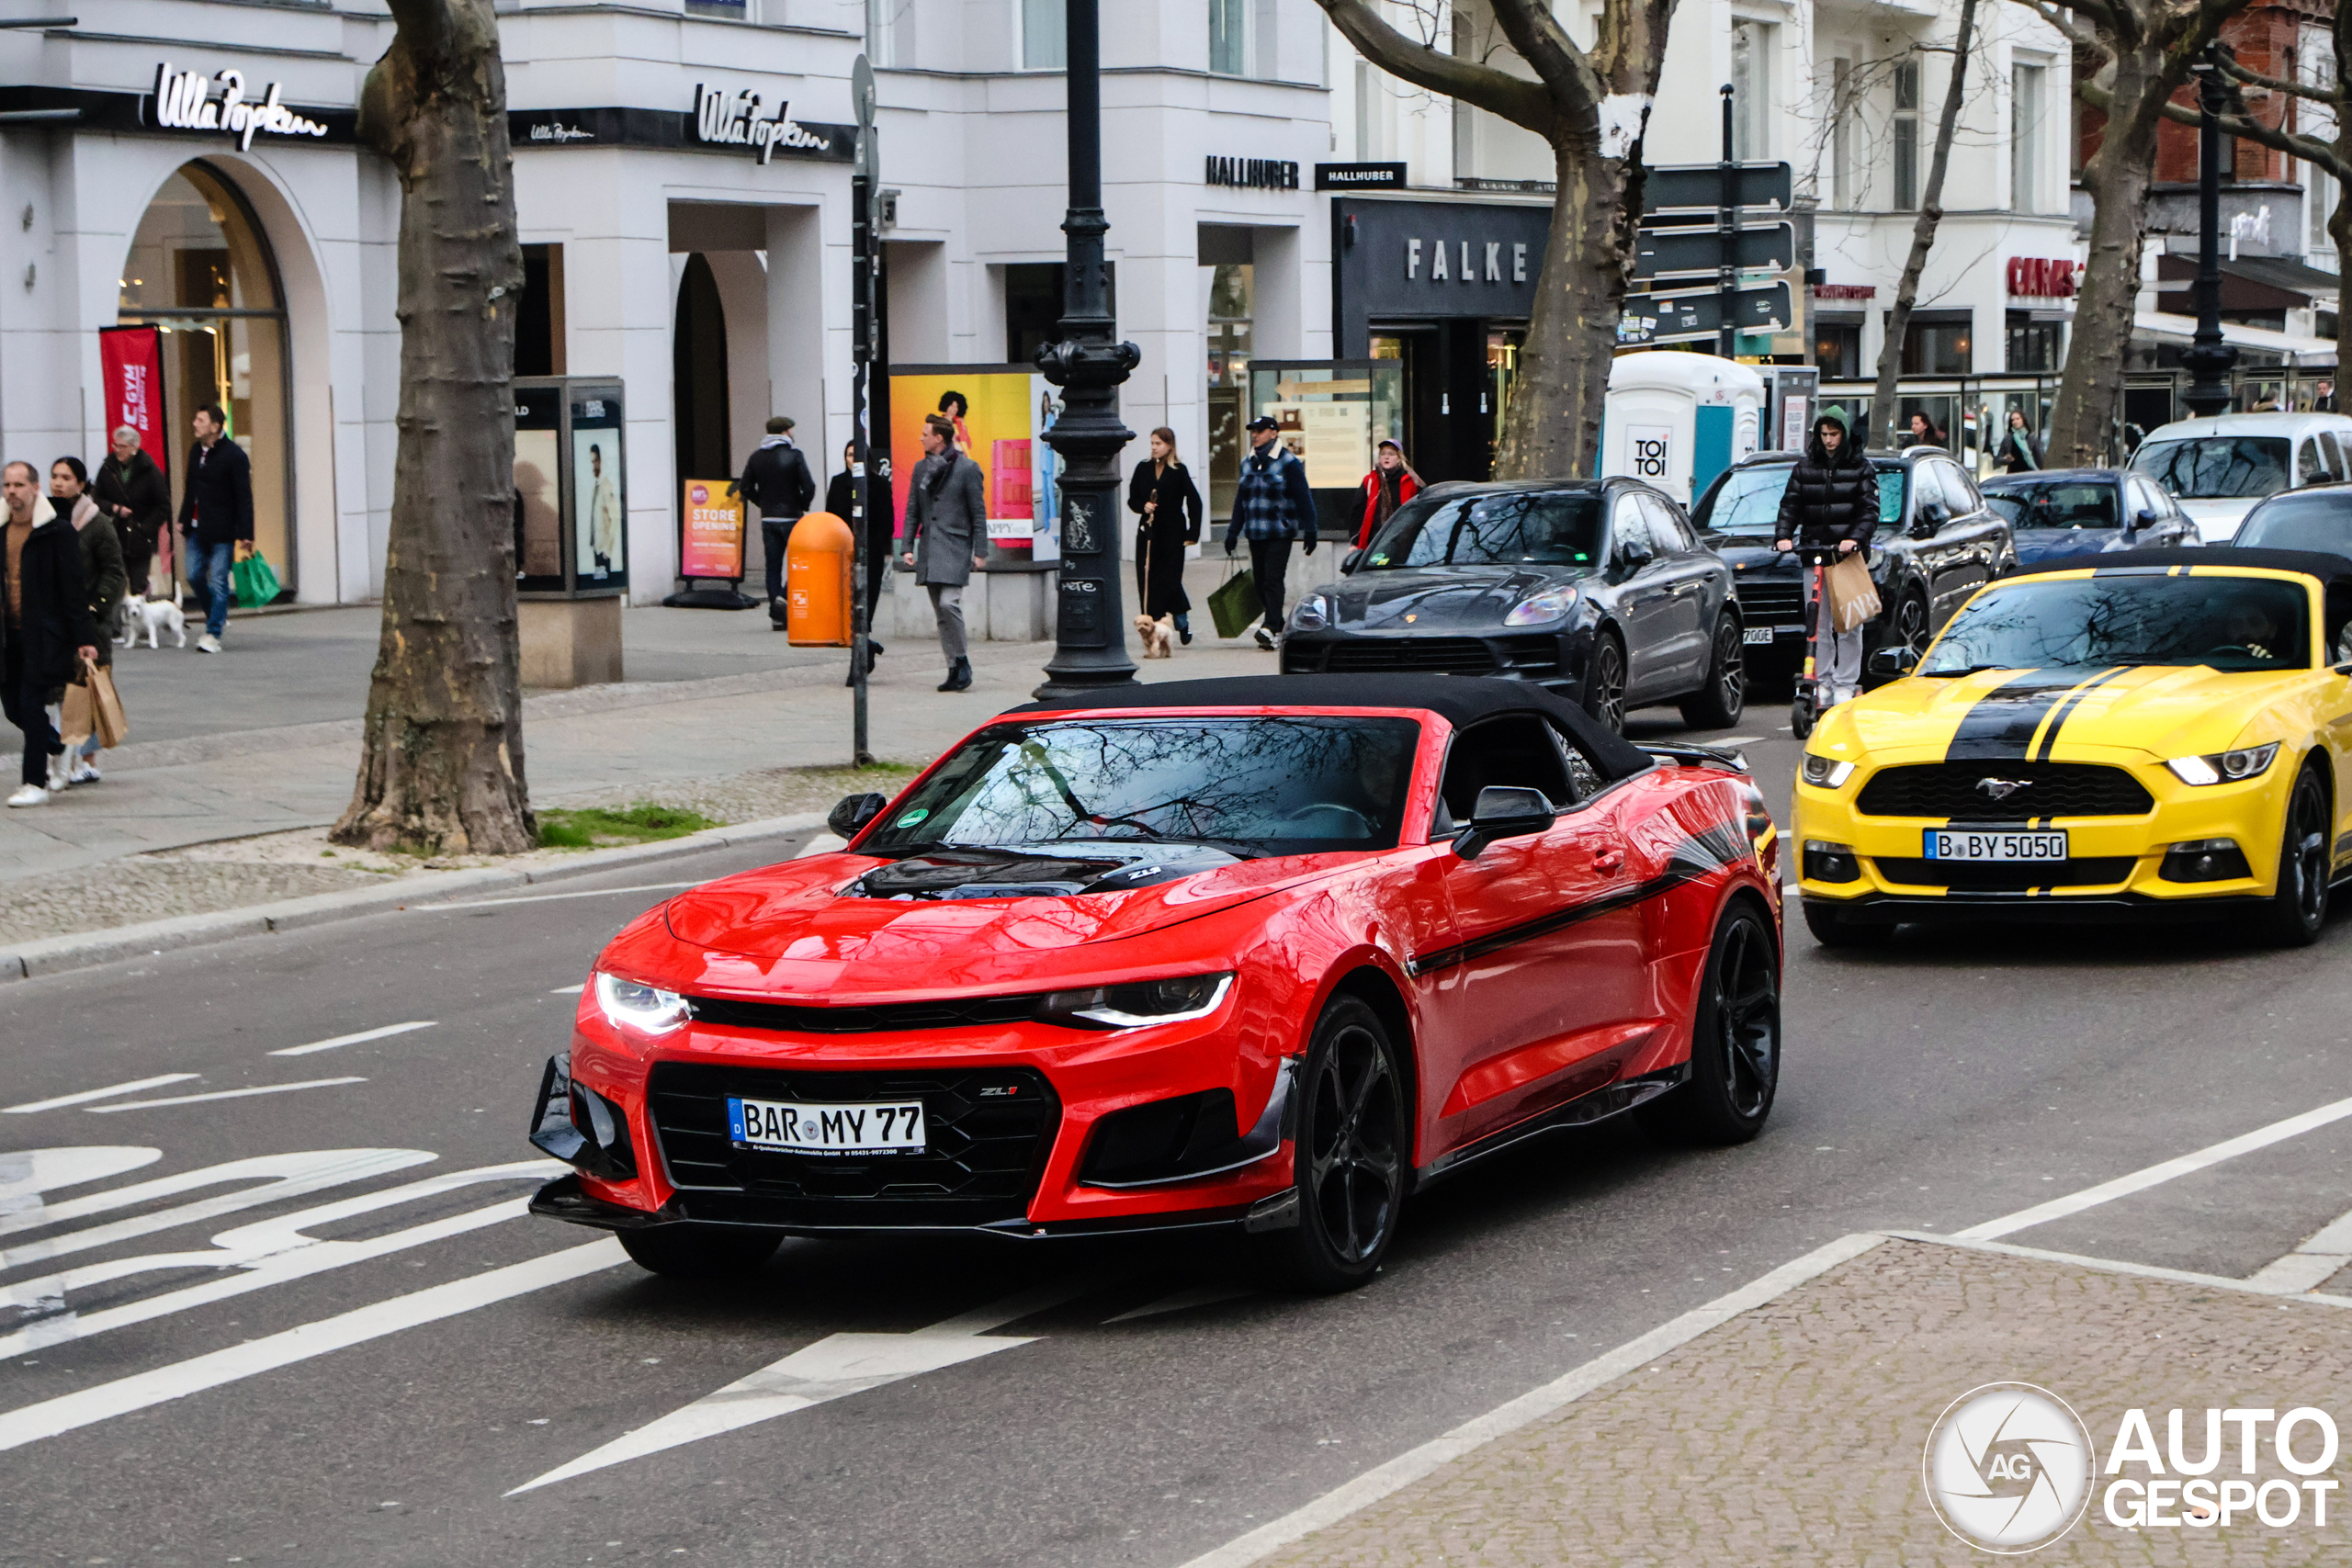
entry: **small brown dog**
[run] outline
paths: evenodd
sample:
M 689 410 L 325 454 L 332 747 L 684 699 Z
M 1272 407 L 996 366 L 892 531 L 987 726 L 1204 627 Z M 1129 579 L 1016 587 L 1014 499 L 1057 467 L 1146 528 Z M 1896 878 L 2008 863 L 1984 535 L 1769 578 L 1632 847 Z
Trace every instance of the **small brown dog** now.
M 1140 613 L 1135 618 L 1135 628 L 1142 645 L 1141 658 L 1149 659 L 1164 659 L 1171 657 L 1173 641 L 1173 617 L 1162 617 L 1156 620 Z

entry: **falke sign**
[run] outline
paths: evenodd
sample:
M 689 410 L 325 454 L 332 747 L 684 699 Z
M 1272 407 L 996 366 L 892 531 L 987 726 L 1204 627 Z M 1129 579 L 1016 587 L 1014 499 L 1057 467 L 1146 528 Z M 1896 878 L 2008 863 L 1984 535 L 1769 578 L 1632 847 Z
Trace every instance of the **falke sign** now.
M 694 141 L 707 146 L 739 147 L 753 152 L 759 164 L 765 165 L 778 149 L 808 155 L 823 156 L 834 151 L 834 128 L 818 130 L 787 118 L 788 102 L 779 102 L 773 115 L 763 114 L 761 95 L 742 90 L 729 92 L 697 84 L 695 107 L 688 122 L 688 134 Z
M 1487 202 L 1425 201 L 1338 197 L 1333 199 L 1337 266 L 1334 323 L 1342 357 L 1366 353 L 1371 322 L 1383 319 L 1477 318 L 1509 320 L 1530 315 L 1544 261 L 1551 211 L 1548 205 Z
M 2079 264 L 2071 260 L 2012 257 L 2006 265 L 2007 290 L 2010 297 L 2067 299 L 2075 296 Z
M 236 139 L 240 149 L 249 152 L 257 135 L 326 138 L 329 126 L 288 107 L 279 101 L 280 84 L 271 83 L 258 98 L 249 98 L 243 72 L 230 67 L 210 77 L 190 71 L 177 71 L 166 61 L 158 64 L 152 112 L 153 126 L 163 129 L 223 132 Z

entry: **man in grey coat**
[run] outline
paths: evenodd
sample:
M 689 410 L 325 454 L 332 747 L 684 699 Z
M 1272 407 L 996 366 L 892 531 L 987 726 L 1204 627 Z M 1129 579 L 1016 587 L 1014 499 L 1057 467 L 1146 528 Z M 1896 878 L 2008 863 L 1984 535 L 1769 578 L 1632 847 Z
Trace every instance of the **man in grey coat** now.
M 926 455 L 910 479 L 906 563 L 915 569 L 917 581 L 927 589 L 934 610 L 942 649 L 949 665 L 947 678 L 937 690 L 958 693 L 973 686 L 961 601 L 972 570 L 985 564 L 979 549 L 986 529 L 986 495 L 979 467 L 954 446 L 954 424 L 934 414 L 926 419 L 921 443 Z

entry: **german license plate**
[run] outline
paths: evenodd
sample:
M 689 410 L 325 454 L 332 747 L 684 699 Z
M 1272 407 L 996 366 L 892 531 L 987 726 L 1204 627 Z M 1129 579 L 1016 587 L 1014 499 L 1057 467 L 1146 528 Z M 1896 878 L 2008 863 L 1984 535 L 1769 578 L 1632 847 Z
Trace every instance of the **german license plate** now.
M 822 1155 L 922 1153 L 927 1147 L 922 1102 L 808 1103 L 730 1098 L 727 1101 L 730 1139 L 736 1148 Z
M 1924 857 L 1932 861 L 1988 862 L 2063 862 L 2068 858 L 2068 833 L 2064 830 L 2002 830 L 1925 829 Z
M 1769 645 L 1774 641 L 1775 634 L 1774 628 L 1768 626 L 1748 626 L 1744 629 L 1744 641 L 1749 645 L 1762 644 Z

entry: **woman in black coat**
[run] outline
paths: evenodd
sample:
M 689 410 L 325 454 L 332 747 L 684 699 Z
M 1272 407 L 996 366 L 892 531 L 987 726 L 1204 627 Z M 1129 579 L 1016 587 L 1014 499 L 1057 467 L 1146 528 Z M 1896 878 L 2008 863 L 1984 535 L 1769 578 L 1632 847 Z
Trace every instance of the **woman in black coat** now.
M 1204 508 L 1202 499 L 1187 469 L 1177 458 L 1173 431 L 1161 426 L 1149 434 L 1150 457 L 1136 466 L 1130 484 L 1126 504 L 1139 518 L 1135 547 L 1138 598 L 1145 615 L 1154 619 L 1170 615 L 1183 643 L 1193 641 L 1189 622 L 1190 603 L 1182 586 L 1186 547 L 1200 540 Z
M 63 745 L 46 710 L 76 676 L 81 658 L 95 658 L 101 637 L 90 618 L 83 578 L 80 544 L 70 523 L 39 491 L 39 478 L 29 464 L 12 461 L 0 473 L 6 502 L 0 532 L 12 536 L 0 551 L 0 710 L 24 734 L 22 787 L 6 801 L 12 807 L 40 806 L 64 783 Z

